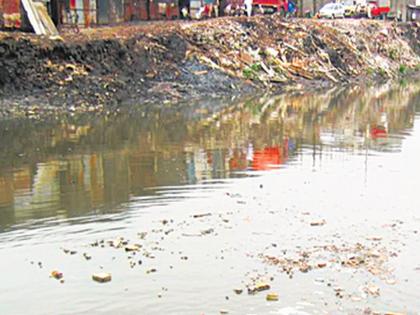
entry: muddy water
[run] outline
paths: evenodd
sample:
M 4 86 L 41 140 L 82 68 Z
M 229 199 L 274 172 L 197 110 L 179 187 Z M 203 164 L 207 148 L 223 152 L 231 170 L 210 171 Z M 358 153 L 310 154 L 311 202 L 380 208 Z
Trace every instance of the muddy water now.
M 134 113 L 94 117 L 66 117 L 42 122 L 30 120 L 4 121 L 0 124 L 0 301 L 0 314 L 218 314 L 222 311 L 231 314 L 348 314 L 398 312 L 416 315 L 420 309 L 420 256 L 419 252 L 420 206 L 418 178 L 420 171 L 420 82 L 376 87 L 338 89 L 319 94 L 286 95 L 228 102 L 212 109 L 205 104 L 140 109 Z M 259 281 L 267 283 L 280 296 L 277 302 L 266 302 L 266 291 L 249 296 L 247 289 Z M 91 274 L 101 271 L 112 273 L 112 282 L 99 284 L 91 280 Z M 56 269 L 64 273 L 64 283 L 50 277 L 50 272 Z M 125 252 L 125 243 L 142 246 L 135 252 Z M 243 294 L 236 294 L 233 289 L 243 289 Z

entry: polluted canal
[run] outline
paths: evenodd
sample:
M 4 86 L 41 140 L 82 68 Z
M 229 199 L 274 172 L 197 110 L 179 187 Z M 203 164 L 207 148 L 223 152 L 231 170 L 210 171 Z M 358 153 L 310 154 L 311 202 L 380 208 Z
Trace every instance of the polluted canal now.
M 130 113 L 122 112 L 105 116 L 69 116 L 41 121 L 37 119 L 3 120 L 0 126 L 0 245 L 2 278 L 0 282 L 0 314 L 375 314 L 416 314 L 420 309 L 420 255 L 419 251 L 420 203 L 416 173 L 420 174 L 420 82 L 372 87 L 351 87 L 320 93 L 306 93 L 224 101 L 216 106 L 206 103 L 140 108 Z

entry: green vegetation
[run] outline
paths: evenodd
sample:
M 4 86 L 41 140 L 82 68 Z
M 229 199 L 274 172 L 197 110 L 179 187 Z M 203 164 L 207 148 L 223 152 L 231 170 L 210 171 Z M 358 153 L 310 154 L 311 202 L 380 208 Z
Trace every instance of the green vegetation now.
M 391 49 L 389 52 L 389 57 L 390 59 L 395 61 L 399 59 L 399 52 L 395 49 Z
M 367 74 L 370 76 L 372 76 L 375 72 L 373 68 L 369 67 L 367 70 Z
M 399 70 L 400 74 L 404 74 L 406 73 L 408 69 L 406 65 L 401 64 L 399 68 Z
M 261 65 L 258 63 L 256 63 L 252 65 L 243 69 L 243 76 L 247 79 L 254 80 L 258 79 L 257 72 L 261 70 Z
M 386 77 L 386 72 L 384 68 L 379 68 L 378 70 L 378 74 L 382 77 Z

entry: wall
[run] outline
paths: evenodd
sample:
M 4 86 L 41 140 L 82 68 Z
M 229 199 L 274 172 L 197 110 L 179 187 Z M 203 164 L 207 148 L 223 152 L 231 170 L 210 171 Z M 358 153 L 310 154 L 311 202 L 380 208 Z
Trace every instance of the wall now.
M 62 23 L 65 25 L 74 25 L 77 20 L 78 27 L 89 27 L 97 24 L 96 0 L 61 0 L 60 13 L 62 17 Z
M 124 0 L 96 0 L 97 12 L 97 20 L 98 24 L 112 24 L 124 21 Z
M 124 3 L 124 17 L 125 21 L 147 20 L 149 19 L 147 5 L 147 0 L 125 0 Z

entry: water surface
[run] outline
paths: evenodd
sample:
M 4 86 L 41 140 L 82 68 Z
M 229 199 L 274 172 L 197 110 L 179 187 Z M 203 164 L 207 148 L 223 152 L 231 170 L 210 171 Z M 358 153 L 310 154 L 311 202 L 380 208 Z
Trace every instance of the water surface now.
M 420 83 L 337 89 L 322 93 L 307 93 L 265 97 L 227 102 L 214 108 L 206 104 L 140 108 L 134 113 L 112 113 L 106 117 L 62 117 L 46 121 L 24 120 L 1 121 L 0 126 L 0 265 L 3 276 L 0 285 L 0 314 L 219 314 L 222 309 L 234 314 L 357 314 L 368 311 L 417 313 L 420 308 L 419 280 L 420 258 L 418 251 L 420 217 L 417 176 L 420 172 L 418 158 L 420 151 Z M 343 249 L 356 244 L 389 254 L 384 264 L 387 271 L 373 274 L 364 268 L 347 268 L 331 261 L 330 252 L 320 251 L 316 259 L 328 261 L 328 266 L 305 273 L 297 271 L 290 277 L 277 267 L 264 263 L 263 256 L 289 257 L 327 245 Z M 267 281 L 280 298 L 278 302 L 265 302 L 265 293 L 236 295 L 232 289 L 245 288 L 256 278 Z M 97 241 L 115 240 L 120 237 L 141 245 L 141 250 L 135 255 L 107 246 L 90 246 Z M 112 273 L 113 280 L 105 285 L 91 281 L 91 273 L 102 270 Z M 64 284 L 48 276 L 53 268 L 64 272 Z M 372 284 L 380 289 L 379 297 L 368 294 L 362 289 Z M 310 222 L 325 220 L 326 225 L 313 227 Z M 74 255 L 64 254 L 63 248 L 77 251 Z M 83 253 L 93 256 L 89 261 L 84 258 Z M 345 293 L 337 297 L 337 289 Z M 207 214 L 195 219 L 196 214 Z

